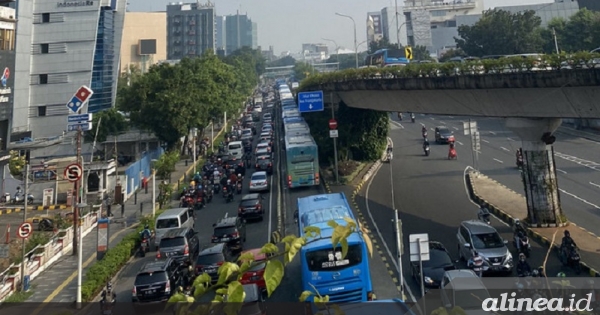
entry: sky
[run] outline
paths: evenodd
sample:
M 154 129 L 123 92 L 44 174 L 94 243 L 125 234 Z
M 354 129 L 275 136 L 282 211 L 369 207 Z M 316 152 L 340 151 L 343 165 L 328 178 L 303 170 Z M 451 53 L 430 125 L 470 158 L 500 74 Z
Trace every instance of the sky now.
M 258 44 L 264 51 L 272 45 L 277 55 L 284 51 L 300 52 L 302 43 L 324 43 L 331 46 L 330 50 L 334 50 L 334 44 L 322 40 L 322 38 L 332 39 L 341 47 L 353 49 L 354 45 L 354 35 L 352 20 L 335 15 L 335 12 L 353 17 L 356 23 L 357 42 L 360 43 L 366 40 L 366 18 L 367 12 L 380 11 L 383 7 L 394 6 L 394 0 L 229 0 L 211 0 L 215 5 L 217 15 L 233 15 L 239 10 L 240 14 L 248 14 L 252 21 L 257 23 L 258 33 Z M 129 0 L 129 11 L 165 11 L 167 3 L 176 1 L 160 0 Z M 504 6 L 532 4 L 553 2 L 553 0 L 484 0 L 485 9 Z M 366 49 L 365 45 L 361 45 L 358 51 Z M 397 0 L 399 6 L 403 4 L 404 0 Z M 188 0 L 180 0 L 184 2 L 195 2 Z M 205 4 L 207 0 L 201 0 Z

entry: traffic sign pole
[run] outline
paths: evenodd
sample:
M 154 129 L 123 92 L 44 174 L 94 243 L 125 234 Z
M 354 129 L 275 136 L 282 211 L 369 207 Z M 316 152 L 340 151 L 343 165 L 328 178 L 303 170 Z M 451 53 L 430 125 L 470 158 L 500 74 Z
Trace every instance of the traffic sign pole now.
M 24 181 L 24 202 L 23 219 L 23 223 L 26 223 L 27 219 L 28 202 L 29 170 L 29 163 L 25 164 Z M 26 255 L 26 238 L 22 238 L 22 253 L 21 270 L 20 274 L 21 288 L 21 292 L 25 292 L 26 287 L 25 280 L 26 265 L 25 261 Z
M 336 184 L 339 184 L 338 160 L 337 143 L 337 137 L 335 137 L 334 139 L 333 137 L 334 151 L 334 160 L 335 172 Z M 335 121 L 335 112 L 333 98 L 333 92 L 330 93 L 331 110 L 332 120 L 331 118 L 329 125 L 331 129 L 331 125 L 332 127 L 331 121 Z M 335 126 L 337 129 L 337 123 L 336 121 Z

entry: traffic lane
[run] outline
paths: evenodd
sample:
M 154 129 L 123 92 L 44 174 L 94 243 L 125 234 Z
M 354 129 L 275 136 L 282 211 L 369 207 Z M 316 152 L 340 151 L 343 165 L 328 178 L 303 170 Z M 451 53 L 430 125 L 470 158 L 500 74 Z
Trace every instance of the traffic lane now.
M 23 223 L 23 217 L 24 211 L 20 210 L 22 211 L 17 212 L 13 212 L 6 214 L 0 215 L 0 232 L 5 232 L 8 226 L 10 225 L 12 231 L 16 231 L 19 225 Z M 27 218 L 31 218 L 35 217 L 46 216 L 52 218 L 56 215 L 64 215 L 71 212 L 71 210 L 63 209 L 65 210 L 36 211 L 27 211 Z M 34 229 L 38 229 L 38 226 L 34 224 Z

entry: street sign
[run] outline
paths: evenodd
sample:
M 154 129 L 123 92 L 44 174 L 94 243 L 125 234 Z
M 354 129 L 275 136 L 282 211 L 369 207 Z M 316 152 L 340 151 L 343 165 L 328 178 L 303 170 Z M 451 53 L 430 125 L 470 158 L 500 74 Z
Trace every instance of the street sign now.
M 428 233 L 424 233 L 422 234 L 413 234 L 409 235 L 410 255 L 410 262 L 428 261 L 430 259 Z
M 92 113 L 88 113 L 86 114 L 79 114 L 69 115 L 68 118 L 68 123 L 75 123 L 88 122 L 92 121 Z
M 314 91 L 310 92 L 302 92 L 298 93 L 298 108 L 301 113 L 306 112 L 311 112 L 322 111 L 324 110 L 323 91 Z
M 473 151 L 480 151 L 480 133 L 477 131 L 476 131 L 472 133 L 471 138 L 472 136 Z
M 33 227 L 31 223 L 27 222 L 23 222 L 19 227 L 17 231 L 17 236 L 22 239 L 25 239 L 29 237 L 33 231 Z
M 82 122 L 84 123 L 79 123 L 71 124 L 67 125 L 67 131 L 75 131 L 79 130 L 80 127 L 81 129 L 81 131 L 88 131 L 92 129 L 92 123 L 90 122 Z
M 463 122 L 464 135 L 469 135 L 476 131 L 477 131 L 477 122 L 475 121 L 465 121 L 467 122 Z
M 406 46 L 405 49 L 405 53 L 406 57 L 408 60 L 412 60 L 413 58 L 413 54 L 412 47 L 408 46 Z
M 330 138 L 338 138 L 338 134 L 339 134 L 337 129 L 333 129 L 335 130 L 330 130 Z
M 71 182 L 74 182 L 80 179 L 83 173 L 83 171 L 82 167 L 78 164 L 74 163 L 67 166 L 64 171 L 64 178 Z
M 73 113 L 77 113 L 89 99 L 93 94 L 93 91 L 89 88 L 87 86 L 83 85 L 77 90 L 73 96 L 66 105 L 68 109 L 70 109 Z
M 333 130 L 337 129 L 338 125 L 336 120 L 334 119 L 330 119 L 329 122 L 329 127 L 332 131 Z

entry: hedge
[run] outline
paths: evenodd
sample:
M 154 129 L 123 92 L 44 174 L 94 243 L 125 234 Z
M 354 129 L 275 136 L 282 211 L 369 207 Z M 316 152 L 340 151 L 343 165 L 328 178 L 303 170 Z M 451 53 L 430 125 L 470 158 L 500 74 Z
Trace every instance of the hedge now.
M 428 63 L 416 63 L 401 67 L 349 69 L 310 76 L 302 81 L 298 91 L 308 91 L 318 89 L 320 85 L 333 82 L 342 82 L 354 80 L 375 79 L 391 79 L 425 77 L 436 77 L 466 75 L 481 75 L 493 73 L 516 73 L 540 70 L 568 71 L 570 69 L 593 69 L 600 66 L 600 53 L 580 52 L 571 54 L 561 54 L 539 55 L 539 58 L 529 57 L 508 57 L 497 59 L 485 59 L 462 62 Z

